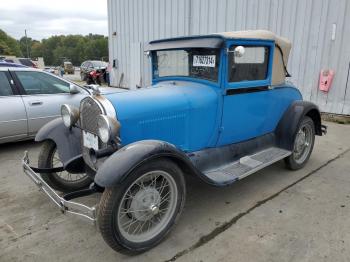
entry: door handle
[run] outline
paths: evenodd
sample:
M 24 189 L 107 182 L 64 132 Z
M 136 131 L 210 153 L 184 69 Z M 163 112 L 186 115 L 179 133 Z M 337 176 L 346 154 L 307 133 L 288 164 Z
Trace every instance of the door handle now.
M 33 101 L 29 103 L 31 104 L 30 105 L 34 106 L 41 105 L 44 103 L 41 101 Z

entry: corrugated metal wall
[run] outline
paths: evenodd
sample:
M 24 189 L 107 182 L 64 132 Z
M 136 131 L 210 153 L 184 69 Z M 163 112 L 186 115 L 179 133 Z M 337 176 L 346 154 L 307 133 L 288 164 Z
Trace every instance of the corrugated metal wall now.
M 113 70 L 112 81 L 113 85 L 120 84 L 125 87 L 135 88 L 136 85 L 150 85 L 150 67 L 148 59 L 143 54 L 143 47 L 149 40 L 183 35 L 204 34 L 223 31 L 229 31 L 253 29 L 268 29 L 291 40 L 293 45 L 288 67 L 292 76 L 291 81 L 299 87 L 303 94 L 305 100 L 309 100 L 318 104 L 322 111 L 341 114 L 350 114 L 350 86 L 348 82 L 350 66 L 350 0 L 344 0 L 182 0 L 108 0 L 110 43 L 110 61 L 118 59 L 118 67 Z M 318 91 L 318 83 L 320 69 L 335 69 L 335 77 L 329 94 Z

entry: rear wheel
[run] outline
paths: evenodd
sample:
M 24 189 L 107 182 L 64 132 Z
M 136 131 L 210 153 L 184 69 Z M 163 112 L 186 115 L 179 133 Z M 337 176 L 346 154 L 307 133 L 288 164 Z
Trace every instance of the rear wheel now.
M 157 245 L 166 235 L 175 224 L 180 215 L 184 205 L 186 192 L 185 187 L 185 183 L 182 171 L 176 164 L 168 160 L 157 160 L 146 164 L 138 168 L 129 175 L 122 183 L 117 186 L 105 189 L 100 202 L 98 218 L 100 231 L 104 239 L 110 247 L 119 252 L 128 253 L 138 253 L 149 249 Z
M 76 174 L 70 173 L 66 171 L 54 173 L 42 173 L 41 176 L 45 181 L 49 185 L 53 188 L 60 191 L 65 192 L 70 192 L 85 188 L 89 186 L 93 182 L 91 178 L 84 173 Z M 39 156 L 38 164 L 39 168 L 47 168 L 58 167 L 63 166 L 58 154 L 56 144 L 50 140 L 46 140 L 42 146 Z
M 296 170 L 301 168 L 305 165 L 309 158 L 312 152 L 314 144 L 315 138 L 315 129 L 313 121 L 310 117 L 305 116 L 301 122 L 297 133 L 295 137 L 293 151 L 291 155 L 285 159 L 286 167 L 292 170 Z

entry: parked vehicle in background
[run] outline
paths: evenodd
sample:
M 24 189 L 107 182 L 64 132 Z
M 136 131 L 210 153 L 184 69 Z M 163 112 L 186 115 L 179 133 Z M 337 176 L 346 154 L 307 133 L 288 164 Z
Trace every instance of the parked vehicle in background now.
M 159 244 L 177 222 L 185 204 L 186 194 L 186 176 L 190 175 L 214 186 L 223 187 L 234 183 L 280 160 L 284 160 L 288 169 L 296 170 L 305 166 L 313 150 L 315 135 L 322 136 L 327 130 L 322 124 L 319 110 L 315 104 L 303 100 L 301 93 L 294 85 L 285 81 L 288 74 L 286 66 L 292 44 L 286 39 L 264 30 L 249 31 L 229 32 L 200 36 L 190 36 L 149 42 L 148 51 L 152 64 L 152 87 L 122 93 L 102 94 L 96 89 L 93 95 L 83 99 L 79 106 L 64 104 L 61 109 L 62 119 L 51 121 L 39 131 L 35 141 L 43 142 L 37 168 L 30 167 L 27 153 L 22 162 L 24 172 L 65 213 L 72 213 L 98 223 L 101 234 L 108 245 L 116 251 L 129 254 L 143 252 Z M 75 174 L 85 173 L 77 180 L 68 182 L 65 177 L 58 177 L 51 157 L 56 151 L 60 152 L 59 158 L 62 163 L 59 170 Z M 102 194 L 98 207 L 85 205 L 70 200 L 99 192 Z M 59 196 L 54 189 L 69 193 Z
M 86 79 L 86 83 L 89 85 L 92 84 L 101 85 L 102 83 L 103 76 L 102 72 L 101 72 L 97 70 L 93 70 L 89 72 Z
M 27 68 L 27 66 L 20 64 L 14 63 L 10 63 L 5 61 L 1 61 L 0 59 L 0 67 L 18 67 Z
M 37 68 L 37 66 L 31 59 L 27 58 L 5 58 L 4 61 L 11 63 L 15 63 L 24 65 L 28 67 Z
M 33 58 L 32 61 L 36 66 L 36 68 L 40 69 L 44 69 L 45 67 L 45 65 L 43 57 L 35 57 L 37 58 Z
M 105 72 L 107 67 L 107 63 L 103 61 L 91 60 L 82 63 L 80 67 L 80 72 L 81 80 L 83 81 L 87 81 L 88 76 L 90 72 L 95 71 L 95 72 L 100 74 L 104 77 Z
M 62 104 L 71 103 L 79 106 L 80 100 L 90 94 L 87 88 L 82 87 L 51 74 L 41 70 L 23 67 L 8 67 L 0 67 L 0 143 L 8 142 L 32 138 L 43 125 L 60 116 L 60 109 Z
M 75 69 L 72 63 L 68 61 L 65 61 L 63 64 L 64 73 L 67 74 L 73 74 L 75 73 Z
M 55 69 L 51 67 L 44 67 L 43 71 L 53 74 L 57 74 L 55 72 Z

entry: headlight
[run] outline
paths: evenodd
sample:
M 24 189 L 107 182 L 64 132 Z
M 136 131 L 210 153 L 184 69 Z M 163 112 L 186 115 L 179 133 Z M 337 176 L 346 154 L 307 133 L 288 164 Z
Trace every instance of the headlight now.
M 78 121 L 79 117 L 79 109 L 76 108 L 72 106 L 66 105 L 68 104 L 63 104 L 61 107 L 61 115 L 65 126 L 69 128 L 71 127 Z
M 105 115 L 99 115 L 98 120 L 98 135 L 103 143 L 107 143 L 111 141 L 113 139 L 117 137 L 118 137 L 119 134 L 120 124 L 116 119 L 109 117 Z

